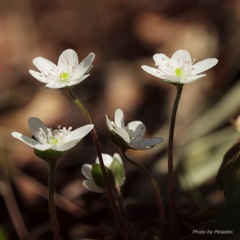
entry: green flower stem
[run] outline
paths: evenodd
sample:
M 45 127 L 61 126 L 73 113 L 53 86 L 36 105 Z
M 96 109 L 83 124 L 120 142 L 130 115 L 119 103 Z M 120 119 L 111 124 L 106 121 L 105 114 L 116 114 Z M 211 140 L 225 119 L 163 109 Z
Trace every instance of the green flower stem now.
M 173 235 L 174 239 L 177 239 L 177 234 L 176 217 L 175 213 L 174 188 L 175 183 L 174 182 L 174 173 L 173 154 L 173 150 L 174 132 L 176 116 L 177 111 L 183 87 L 183 84 L 176 84 L 177 92 L 175 100 L 172 111 L 170 125 L 169 133 L 168 146 L 168 174 L 169 202 L 170 222 L 173 229 Z
M 165 230 L 165 215 L 164 210 L 163 203 L 160 191 L 158 186 L 156 182 L 146 168 L 140 164 L 132 160 L 126 155 L 126 151 L 123 151 L 121 148 L 120 151 L 123 157 L 129 162 L 137 168 L 146 176 L 149 181 L 156 196 L 157 200 L 157 204 L 159 213 L 160 223 L 160 227 L 162 231 L 162 234 L 164 234 Z
M 127 234 L 124 230 L 124 219 L 123 221 L 120 215 L 119 210 L 116 205 L 114 196 L 110 185 L 108 179 L 104 163 L 102 156 L 101 150 L 96 131 L 94 126 L 91 132 L 96 151 L 103 176 L 105 187 L 106 185 L 106 190 L 114 215 L 117 221 L 122 235 L 123 235 L 123 239 L 128 240 Z M 89 114 L 86 109 L 80 101 L 74 94 L 71 88 L 66 88 L 65 91 L 68 96 L 73 100 L 76 105 L 80 110 L 84 116 L 88 124 L 93 124 L 92 120 Z
M 48 181 L 49 187 L 49 207 L 51 226 L 54 239 L 55 240 L 61 240 L 57 217 L 56 210 L 54 193 L 55 183 L 55 172 L 56 160 L 48 161 L 49 167 L 49 177 Z

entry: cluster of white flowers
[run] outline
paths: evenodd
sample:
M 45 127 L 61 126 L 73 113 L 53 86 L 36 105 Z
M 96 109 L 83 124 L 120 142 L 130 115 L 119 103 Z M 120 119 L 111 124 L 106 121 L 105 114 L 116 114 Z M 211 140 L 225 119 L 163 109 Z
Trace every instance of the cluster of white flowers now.
M 66 49 L 59 57 L 57 65 L 42 57 L 38 57 L 33 60 L 33 64 L 38 68 L 40 72 L 33 70 L 29 71 L 32 76 L 41 82 L 43 82 L 47 88 L 59 89 L 60 88 L 69 88 L 80 83 L 90 75 L 89 72 L 96 54 L 90 53 L 80 64 L 77 53 L 71 49 Z M 184 50 L 177 50 L 170 59 L 164 54 L 160 53 L 153 56 L 157 68 L 153 68 L 148 66 L 142 66 L 143 70 L 167 82 L 175 84 L 185 84 L 190 83 L 206 75 L 201 73 L 211 68 L 217 64 L 218 60 L 214 58 L 208 58 L 197 63 L 193 60 L 188 52 Z M 17 132 L 13 132 L 12 136 L 38 151 L 45 152 L 50 150 L 54 152 L 64 152 L 77 145 L 78 142 L 92 130 L 94 126 L 90 124 L 83 126 L 71 132 L 72 128 L 58 128 L 54 130 L 48 128 L 39 118 L 30 118 L 28 123 L 33 136 L 32 138 Z M 124 112 L 120 109 L 115 110 L 115 121 L 111 121 L 106 115 L 106 122 L 110 132 L 111 137 L 114 143 L 124 150 L 129 148 L 134 149 L 143 150 L 151 148 L 157 144 L 161 143 L 163 139 L 158 137 L 150 138 L 144 138 L 146 131 L 145 125 L 140 121 L 133 121 L 125 125 L 124 120 Z M 102 154 L 104 164 L 110 177 L 117 188 L 121 187 L 125 180 L 125 174 L 123 164 L 120 155 L 116 153 L 112 157 L 107 154 Z M 84 164 L 82 168 L 82 173 L 87 179 L 83 183 L 86 188 L 95 192 L 104 192 L 105 190 L 99 165 L 99 160 L 97 159 L 94 165 Z

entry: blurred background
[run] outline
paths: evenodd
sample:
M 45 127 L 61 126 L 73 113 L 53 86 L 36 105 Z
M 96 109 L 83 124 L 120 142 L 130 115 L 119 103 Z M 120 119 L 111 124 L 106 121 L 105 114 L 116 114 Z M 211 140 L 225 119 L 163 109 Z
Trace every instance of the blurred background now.
M 129 156 L 145 165 L 157 179 L 166 199 L 166 187 L 167 161 L 166 150 L 170 114 L 175 95 L 174 87 L 146 73 L 141 69 L 141 65 L 154 66 L 153 53 L 164 53 L 170 57 L 178 49 L 188 50 L 198 61 L 212 56 L 219 59 L 218 65 L 207 72 L 207 76 L 202 79 L 184 87 L 177 117 L 175 145 L 175 156 L 178 196 L 177 209 L 180 219 L 184 219 L 187 230 L 181 236 L 185 236 L 191 233 L 193 215 L 196 211 L 209 221 L 213 219 L 214 213 L 220 209 L 223 203 L 223 195 L 215 183 L 215 178 L 225 153 L 240 136 L 230 122 L 240 114 L 240 61 L 240 25 L 240 2 L 236 0 L 140 0 L 136 1 L 120 0 L 58 0 L 42 1 L 24 0 L 20 1 L 8 0 L 0 0 L 0 143 L 1 148 L 0 165 L 0 233 L 7 239 L 15 240 L 20 239 L 52 239 L 49 224 L 47 197 L 47 164 L 35 156 L 31 148 L 11 137 L 11 131 L 17 131 L 30 136 L 27 122 L 29 117 L 39 117 L 46 125 L 54 128 L 58 125 L 76 128 L 86 123 L 76 107 L 61 90 L 44 89 L 42 84 L 29 75 L 29 69 L 36 69 L 32 63 L 33 57 L 42 56 L 56 63 L 61 52 L 68 48 L 74 49 L 78 54 L 80 61 L 93 51 L 96 55 L 90 77 L 73 89 L 75 93 L 87 108 L 97 129 L 103 153 L 112 154 L 117 151 L 109 138 L 105 121 L 105 113 L 113 120 L 116 107 L 124 110 L 126 123 L 133 120 L 142 120 L 147 128 L 147 135 L 164 137 L 165 141 L 151 150 L 145 151 L 130 151 Z M 85 163 L 94 163 L 96 156 L 90 135 L 58 162 L 56 180 L 57 208 L 63 240 L 98 239 L 118 239 L 118 230 L 109 207 L 106 196 L 88 192 L 82 185 L 81 165 Z M 135 228 L 144 231 L 156 225 L 155 208 L 151 190 L 144 176 L 126 163 L 127 180 L 123 189 L 123 195 L 131 220 L 135 223 Z

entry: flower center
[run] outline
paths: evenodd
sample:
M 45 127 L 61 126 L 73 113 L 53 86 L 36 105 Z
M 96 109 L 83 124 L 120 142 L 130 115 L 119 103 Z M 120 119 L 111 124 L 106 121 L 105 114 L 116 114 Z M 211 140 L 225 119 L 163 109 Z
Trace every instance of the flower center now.
M 59 76 L 59 78 L 61 82 L 68 82 L 69 78 L 69 73 L 67 72 L 62 72 Z
M 183 71 L 181 68 L 176 68 L 175 71 L 176 76 L 180 78 L 183 77 L 184 72 Z
M 61 130 L 61 126 L 58 126 L 58 129 L 52 130 L 51 128 L 47 128 L 47 129 L 45 132 L 41 127 L 38 132 L 35 133 L 35 135 L 38 141 L 42 144 L 47 144 L 56 145 L 60 142 L 61 142 L 64 137 L 68 135 L 71 131 L 72 127 L 69 127 L 67 130 L 64 126 Z

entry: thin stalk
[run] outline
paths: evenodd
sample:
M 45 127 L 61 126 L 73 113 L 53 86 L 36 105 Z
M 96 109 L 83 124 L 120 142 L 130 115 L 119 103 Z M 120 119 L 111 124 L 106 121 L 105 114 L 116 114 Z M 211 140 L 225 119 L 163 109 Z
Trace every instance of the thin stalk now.
M 162 233 L 164 236 L 165 220 L 165 215 L 164 210 L 163 203 L 160 191 L 158 186 L 156 182 L 146 168 L 140 164 L 132 160 L 127 156 L 125 151 L 120 150 L 121 153 L 125 159 L 137 168 L 146 176 L 150 183 L 155 194 L 157 199 L 157 204 L 159 213 L 160 227 L 161 231 L 162 229 Z
M 91 132 L 91 133 L 95 147 L 102 173 L 104 181 L 105 187 L 106 185 L 106 190 L 113 212 L 119 226 L 122 236 L 123 234 L 123 239 L 128 240 L 127 234 L 126 234 L 124 226 L 124 220 L 122 220 L 121 215 L 120 217 L 119 211 L 116 205 L 114 196 L 110 185 L 108 179 L 104 163 L 102 156 L 100 145 L 96 131 L 95 127 L 94 127 Z M 85 118 L 88 124 L 93 124 L 93 122 L 87 110 L 86 109 L 77 97 L 73 93 L 71 88 L 66 88 L 65 91 L 66 93 L 73 101 L 80 110 Z
M 131 240 L 133 239 L 137 239 L 136 235 L 135 234 L 130 227 L 129 220 L 128 222 L 128 217 L 126 217 L 126 213 L 120 191 L 115 186 L 113 190 L 114 191 L 117 201 L 118 205 L 119 213 L 123 221 L 124 225 L 125 228 L 127 233 Z
M 54 160 L 48 162 L 49 166 L 49 176 L 48 180 L 49 190 L 49 209 L 51 225 L 54 240 L 61 240 L 57 217 L 56 210 L 54 193 L 55 183 L 55 171 L 56 161 Z
M 183 84 L 176 84 L 177 91 L 176 96 L 173 107 L 171 117 L 169 133 L 168 144 L 168 179 L 169 203 L 170 221 L 173 231 L 173 235 L 174 239 L 177 239 L 177 232 L 176 219 L 175 210 L 174 191 L 174 185 L 175 187 L 174 178 L 174 173 L 173 154 L 173 150 L 174 132 L 176 116 L 177 111 L 183 87 Z

